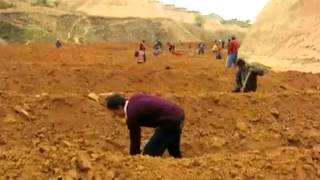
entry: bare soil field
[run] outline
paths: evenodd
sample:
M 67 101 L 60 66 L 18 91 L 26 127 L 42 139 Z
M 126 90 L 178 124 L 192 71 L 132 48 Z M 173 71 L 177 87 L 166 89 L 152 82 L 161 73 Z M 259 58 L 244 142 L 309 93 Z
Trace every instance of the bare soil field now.
M 183 56 L 174 56 L 165 51 L 160 57 L 152 57 L 149 46 L 147 64 L 137 65 L 133 57 L 136 44 L 110 44 L 67 45 L 60 50 L 49 44 L 14 45 L 0 46 L 0 161 L 0 179 L 39 180 L 45 179 L 60 180 L 82 179 L 86 180 L 115 179 L 119 180 L 132 179 L 170 179 L 257 180 L 292 180 L 315 180 L 320 178 L 320 74 L 302 73 L 293 71 L 277 73 L 270 71 L 260 79 L 258 92 L 246 94 L 232 94 L 235 70 L 225 70 L 223 61 L 213 59 L 209 53 L 203 56 L 194 56 L 194 49 L 189 50 L 187 45 L 176 46 Z M 101 103 L 105 94 L 113 91 L 124 92 L 128 94 L 141 93 L 154 94 L 176 102 L 184 108 L 186 113 L 186 121 L 182 139 L 183 160 L 176 160 L 169 157 L 156 158 L 128 155 L 128 134 L 125 121 L 114 117 L 112 113 L 105 109 Z M 153 129 L 143 129 L 143 142 L 147 141 Z

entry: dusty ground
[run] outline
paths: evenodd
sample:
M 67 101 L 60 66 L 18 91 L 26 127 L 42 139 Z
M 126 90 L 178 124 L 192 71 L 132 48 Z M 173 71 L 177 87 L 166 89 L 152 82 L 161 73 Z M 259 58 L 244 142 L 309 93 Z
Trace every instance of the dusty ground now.
M 280 73 L 268 72 L 259 82 L 259 92 L 250 94 L 231 94 L 234 70 L 226 71 L 223 62 L 214 60 L 209 55 L 198 57 L 193 55 L 193 50 L 188 52 L 186 46 L 181 48 L 185 56 L 177 57 L 165 53 L 161 58 L 148 57 L 148 63 L 144 65 L 136 65 L 133 56 L 134 45 L 108 44 L 80 45 L 70 45 L 58 50 L 49 45 L 32 45 L 28 46 L 14 45 L 0 47 L 0 107 L 0 179 L 20 179 L 24 180 L 49 179 L 119 179 L 214 179 L 229 180 L 233 179 L 300 180 L 315 180 L 320 178 L 320 92 L 320 74 L 290 72 Z M 178 103 L 185 109 L 187 117 L 182 140 L 182 148 L 185 158 L 178 160 L 168 158 L 132 157 L 128 156 L 128 138 L 126 126 L 123 120 L 116 118 L 101 105 L 88 97 L 91 92 L 99 94 L 111 91 L 120 91 L 128 93 L 144 92 L 156 94 Z M 144 129 L 144 143 L 153 130 Z

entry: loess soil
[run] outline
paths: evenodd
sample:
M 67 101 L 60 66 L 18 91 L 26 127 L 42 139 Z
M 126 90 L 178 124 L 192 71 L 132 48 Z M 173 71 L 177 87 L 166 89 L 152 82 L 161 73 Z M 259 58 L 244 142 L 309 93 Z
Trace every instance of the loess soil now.
M 48 44 L 32 44 L 28 46 L 16 45 L 0 46 L 0 133 L 0 179 L 19 179 L 23 180 L 52 179 L 86 179 L 90 180 L 109 179 L 178 179 L 249 180 L 298 179 L 315 180 L 320 178 L 320 74 L 293 72 L 295 71 L 277 73 L 270 71 L 260 78 L 258 92 L 246 94 L 232 94 L 235 70 L 225 70 L 224 61 L 214 60 L 210 55 L 196 56 L 193 49 L 187 49 L 188 45 L 177 45 L 183 56 L 174 56 L 166 52 L 159 57 L 153 57 L 149 50 L 146 65 L 136 65 L 133 55 L 136 45 L 111 43 L 107 44 L 67 45 L 59 50 Z M 186 110 L 186 120 L 181 147 L 185 158 L 176 160 L 169 157 L 157 158 L 138 156 L 128 156 L 128 133 L 124 120 L 115 117 L 102 106 L 103 95 L 112 91 L 123 92 L 128 94 L 145 93 L 157 95 L 180 104 Z M 153 129 L 143 129 L 143 144 L 147 141 Z M 100 95 L 97 101 L 87 96 L 89 94 Z

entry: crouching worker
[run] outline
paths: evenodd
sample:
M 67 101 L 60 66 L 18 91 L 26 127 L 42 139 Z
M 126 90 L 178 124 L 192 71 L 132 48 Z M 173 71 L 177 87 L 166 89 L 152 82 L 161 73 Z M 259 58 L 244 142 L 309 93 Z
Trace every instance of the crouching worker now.
M 181 158 L 180 143 L 181 135 L 185 117 L 183 109 L 171 102 L 153 96 L 145 95 L 135 95 L 128 99 L 121 95 L 117 94 L 114 94 L 106 98 L 106 107 L 111 110 L 118 116 L 125 116 L 127 125 L 129 131 L 130 141 L 130 155 L 136 155 L 141 153 L 140 147 L 141 141 L 141 127 L 156 128 L 153 135 L 143 149 L 143 155 L 156 156 L 162 156 L 166 149 L 168 150 L 169 154 L 175 158 Z
M 246 62 L 242 59 L 238 59 L 237 63 L 236 64 L 238 68 L 238 70 L 236 74 L 236 86 L 233 92 L 255 92 L 257 89 L 257 76 L 262 76 L 264 75 L 264 71 L 262 69 L 255 67 L 246 65 Z
M 160 40 L 157 40 L 153 48 L 153 52 L 154 56 L 159 56 L 161 54 L 162 48 L 162 44 Z
M 165 150 L 167 149 L 170 155 L 176 158 L 181 158 L 180 143 L 181 136 L 184 119 L 185 117 L 183 109 L 173 103 L 154 96 L 144 95 L 135 95 L 128 99 L 121 95 L 117 94 L 114 94 L 106 98 L 106 105 L 108 109 L 112 110 L 115 114 L 126 118 L 127 126 L 129 130 L 130 142 L 130 155 L 136 155 L 141 153 L 140 149 L 141 137 L 141 127 L 147 127 L 155 129 L 154 133 L 145 146 L 143 150 L 143 155 L 156 156 L 162 156 Z
M 61 48 L 62 46 L 62 44 L 60 40 L 58 38 L 56 41 L 55 47 L 56 45 L 56 48 Z

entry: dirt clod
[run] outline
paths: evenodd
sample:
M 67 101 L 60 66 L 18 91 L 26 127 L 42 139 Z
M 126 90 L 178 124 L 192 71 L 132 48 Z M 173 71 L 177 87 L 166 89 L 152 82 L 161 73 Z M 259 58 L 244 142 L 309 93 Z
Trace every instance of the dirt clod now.
M 239 130 L 244 131 L 247 129 L 247 123 L 242 120 L 237 120 L 236 122 L 236 126 Z
M 92 164 L 88 155 L 84 152 L 80 152 L 77 156 L 76 159 L 77 167 L 82 171 L 87 171 L 91 169 L 92 169 Z
M 64 140 L 63 143 L 65 146 L 70 147 L 74 146 L 75 145 L 70 142 L 66 140 Z
M 17 121 L 17 120 L 13 114 L 7 114 L 3 120 L 3 122 L 8 123 L 16 123 Z
M 96 102 L 100 102 L 98 101 L 100 100 L 98 95 L 95 93 L 89 93 L 88 96 L 88 98 Z
M 77 171 L 75 170 L 70 170 L 66 172 L 64 176 L 65 180 L 74 180 L 79 179 L 79 175 Z
M 111 170 L 107 171 L 107 172 L 105 176 L 105 178 L 109 179 L 113 179 L 116 178 L 116 174 L 117 175 L 115 171 Z
M 0 146 L 6 145 L 7 143 L 6 139 L 2 136 L 0 134 Z
M 271 113 L 275 118 L 279 118 L 280 114 L 279 110 L 275 108 L 272 108 L 270 112 L 271 112 Z
M 226 143 L 226 142 L 223 138 L 217 137 L 212 137 L 209 142 L 211 146 L 219 148 L 225 145 Z

